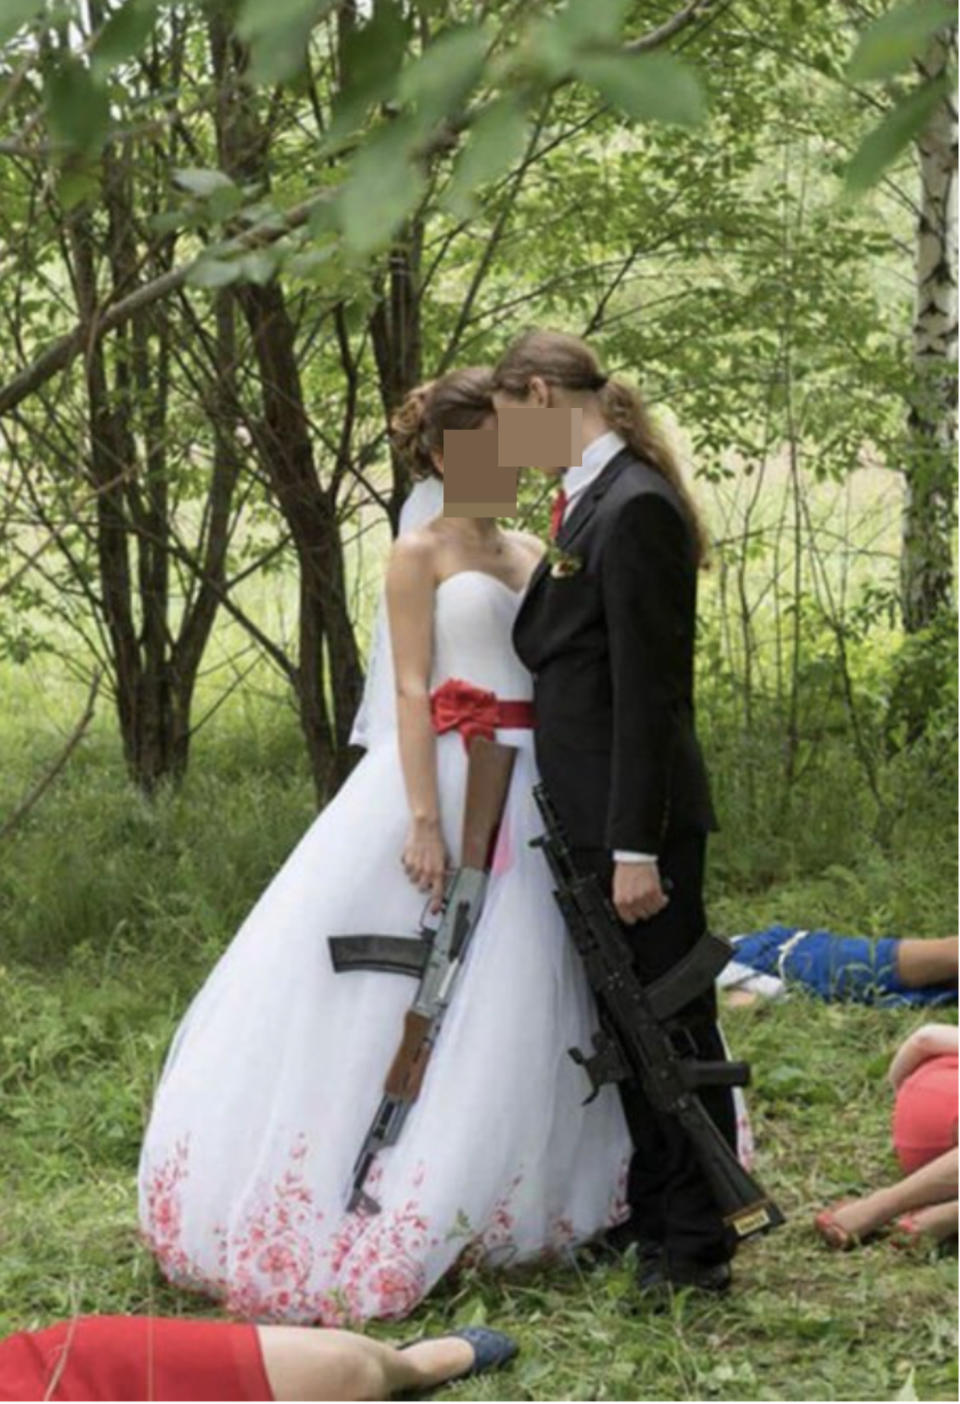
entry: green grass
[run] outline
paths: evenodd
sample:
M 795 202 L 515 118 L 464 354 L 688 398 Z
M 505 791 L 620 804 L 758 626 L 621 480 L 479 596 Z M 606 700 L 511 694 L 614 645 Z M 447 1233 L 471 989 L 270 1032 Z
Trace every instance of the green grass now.
M 66 774 L 0 855 L 0 1331 L 43 1325 L 72 1312 L 215 1312 L 215 1307 L 167 1287 L 137 1239 L 134 1179 L 141 1131 L 164 1048 L 192 992 L 314 813 L 299 741 L 290 713 L 239 702 L 200 735 L 187 785 L 147 806 L 123 780 L 109 721 L 104 717 Z M 530 1269 L 497 1277 L 474 1272 L 442 1285 L 403 1327 L 371 1326 L 380 1335 L 407 1337 L 455 1323 L 488 1321 L 518 1334 L 524 1351 L 511 1375 L 452 1388 L 449 1398 L 585 1399 L 943 1399 L 956 1397 L 955 1262 L 907 1255 L 882 1241 L 846 1256 L 821 1249 L 808 1227 L 815 1208 L 835 1198 L 879 1183 L 893 1174 L 884 1070 L 892 1051 L 921 1016 L 860 1008 L 836 1008 L 796 999 L 783 1005 L 731 1011 L 725 1025 L 736 1052 L 755 1065 L 751 1108 L 760 1149 L 759 1172 L 789 1214 L 788 1227 L 741 1252 L 734 1296 L 718 1304 L 681 1300 L 667 1316 L 637 1315 L 627 1267 Z M 817 839 L 806 820 L 778 839 L 776 880 L 745 863 L 737 815 L 713 848 L 711 906 L 718 929 L 742 930 L 774 920 L 829 924 L 837 929 L 941 935 L 955 923 L 954 852 L 946 810 L 897 831 L 886 846 L 826 827 Z M 0 673 L 0 692 L 22 704 L 4 711 L 0 814 L 52 751 L 70 700 L 47 693 L 49 712 L 27 707 L 29 686 Z M 842 862 L 830 861 L 842 837 Z

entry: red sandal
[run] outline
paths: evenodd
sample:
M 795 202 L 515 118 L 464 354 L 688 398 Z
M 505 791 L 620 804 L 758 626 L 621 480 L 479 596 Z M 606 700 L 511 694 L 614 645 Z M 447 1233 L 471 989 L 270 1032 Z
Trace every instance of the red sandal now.
M 859 1245 L 860 1240 L 858 1236 L 845 1228 L 836 1218 L 837 1211 L 854 1201 L 846 1198 L 819 1212 L 814 1218 L 814 1227 L 827 1246 L 835 1250 L 848 1250 Z
M 909 1250 L 915 1248 L 923 1237 L 923 1232 L 918 1225 L 917 1218 L 914 1213 L 908 1213 L 897 1218 L 894 1225 L 894 1231 L 891 1235 L 891 1243 L 900 1250 Z

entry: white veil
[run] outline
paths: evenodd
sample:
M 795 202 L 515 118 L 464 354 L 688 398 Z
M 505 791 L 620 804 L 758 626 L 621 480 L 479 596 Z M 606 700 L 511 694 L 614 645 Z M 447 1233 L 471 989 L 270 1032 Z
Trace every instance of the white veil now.
M 350 743 L 369 749 L 375 744 L 392 733 L 395 727 L 395 703 L 394 674 L 384 591 L 381 590 L 369 656 L 364 690 L 350 737 Z M 399 521 L 398 536 L 414 530 L 441 513 L 443 509 L 443 479 L 431 476 L 415 483 L 402 508 Z

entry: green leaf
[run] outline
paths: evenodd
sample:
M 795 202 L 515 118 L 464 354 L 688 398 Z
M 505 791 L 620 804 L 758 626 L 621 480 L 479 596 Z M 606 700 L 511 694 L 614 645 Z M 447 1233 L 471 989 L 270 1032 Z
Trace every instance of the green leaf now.
M 343 88 L 338 100 L 338 106 L 368 105 L 371 101 L 384 99 L 392 93 L 396 76 L 401 67 L 412 30 L 412 23 L 404 14 L 400 5 L 390 0 L 376 6 L 372 17 L 364 24 L 348 32 L 344 45 L 343 60 Z
M 552 22 L 561 29 L 574 48 L 599 43 L 612 43 L 619 37 L 626 14 L 630 6 L 630 0 L 569 0 L 568 4 L 556 16 Z
M 109 102 L 105 90 L 95 83 L 88 68 L 72 55 L 60 59 L 45 79 L 45 100 L 48 126 L 53 140 L 70 150 L 89 156 L 99 151 L 110 124 Z
M 381 130 L 355 157 L 345 187 L 337 203 L 339 223 L 346 243 L 357 254 L 365 256 L 386 245 L 401 223 L 418 205 L 425 183 L 423 173 L 412 164 L 410 157 L 418 136 L 411 124 L 397 119 Z
M 527 134 L 524 112 L 519 103 L 510 96 L 499 100 L 483 113 L 472 128 L 467 144 L 459 154 L 455 163 L 451 180 L 444 195 L 444 204 L 457 218 L 464 218 L 472 212 L 476 204 L 472 193 L 483 185 L 494 180 L 508 168 L 524 148 Z
M 0 44 L 4 43 L 15 35 L 20 28 L 35 18 L 43 7 L 44 0 L 4 0 L 0 9 Z
M 201 199 L 207 199 L 216 191 L 228 188 L 235 188 L 233 180 L 225 173 L 216 169 L 198 168 L 176 168 L 173 173 L 173 179 L 179 187 Z
M 236 32 L 239 38 L 249 43 L 251 51 L 249 75 L 253 83 L 278 83 L 292 79 L 303 70 L 308 41 L 313 27 L 324 14 L 335 7 L 337 0 L 244 0 L 236 25 Z
M 406 66 L 401 73 L 397 91 L 400 101 L 415 103 L 421 122 L 428 126 L 458 111 L 481 74 L 488 47 L 488 39 L 480 28 L 472 26 L 444 31 L 413 63 Z
M 344 44 L 343 86 L 333 102 L 332 118 L 317 153 L 319 158 L 339 152 L 343 145 L 361 128 L 373 103 L 385 101 L 392 96 L 412 31 L 412 23 L 393 0 L 376 5 L 373 16 L 366 24 L 349 32 Z
M 266 248 L 245 253 L 239 260 L 242 276 L 249 281 L 262 286 L 271 280 L 277 271 L 280 259 L 278 251 L 271 249 Z
M 241 276 L 240 260 L 225 261 L 202 253 L 191 266 L 186 275 L 186 282 L 192 286 L 214 289 L 229 285 Z
M 911 1364 L 906 1378 L 903 1385 L 893 1397 L 896 1401 L 917 1401 L 920 1397 L 917 1392 L 915 1374 L 915 1367 Z
M 845 180 L 845 191 L 849 194 L 859 194 L 874 185 L 886 170 L 915 138 L 921 134 L 939 103 L 953 88 L 953 75 L 944 75 L 932 82 L 923 84 L 898 104 L 864 139 L 848 165 Z
M 860 38 L 849 65 L 848 76 L 855 81 L 882 79 L 908 69 L 916 58 L 920 57 L 937 31 L 956 20 L 956 4 L 950 0 L 911 0 L 895 7 L 869 25 Z
M 583 54 L 574 57 L 573 70 L 578 78 L 596 89 L 607 102 L 635 120 L 663 122 L 691 126 L 699 125 L 706 116 L 706 103 L 700 83 L 691 68 L 669 55 Z
M 71 210 L 85 201 L 97 199 L 100 193 L 99 171 L 96 165 L 73 159 L 60 172 L 57 179 L 57 194 L 59 202 L 64 210 Z
M 227 220 L 240 209 L 244 202 L 244 192 L 235 185 L 226 185 L 218 188 L 212 192 L 205 202 L 207 216 L 211 221 L 220 222 Z
M 517 49 L 507 60 L 501 82 L 525 84 L 531 76 L 541 84 L 548 84 L 560 81 L 569 75 L 575 51 L 569 34 L 562 26 L 552 20 L 543 19 L 530 26 Z
M 286 260 L 285 268 L 286 274 L 312 279 L 317 282 L 323 277 L 328 276 L 335 267 L 334 261 L 339 250 L 335 244 L 329 244 L 319 248 L 308 248 L 291 256 Z
M 308 228 L 313 238 L 322 238 L 339 227 L 337 206 L 334 197 L 326 194 L 317 198 L 311 209 L 308 220 Z
M 121 8 L 112 14 L 98 34 L 92 53 L 92 69 L 97 77 L 103 76 L 115 67 L 141 51 L 153 30 L 156 20 L 158 0 L 126 0 Z
M 166 209 L 151 216 L 148 221 L 149 228 L 154 232 L 163 235 L 188 227 L 191 218 L 182 210 L 174 209 Z
M 243 0 L 235 25 L 237 36 L 242 40 L 249 42 L 259 39 L 274 30 L 313 22 L 321 8 L 320 0 Z

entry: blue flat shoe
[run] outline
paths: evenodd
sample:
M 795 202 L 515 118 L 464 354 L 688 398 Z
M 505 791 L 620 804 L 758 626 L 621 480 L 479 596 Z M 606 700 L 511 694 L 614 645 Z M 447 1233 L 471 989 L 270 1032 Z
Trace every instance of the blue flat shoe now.
M 504 1367 L 518 1354 L 519 1347 L 515 1340 L 502 1332 L 484 1327 L 468 1327 L 446 1333 L 453 1337 L 461 1339 L 470 1344 L 474 1352 L 474 1361 L 470 1368 L 450 1379 L 460 1379 Z

